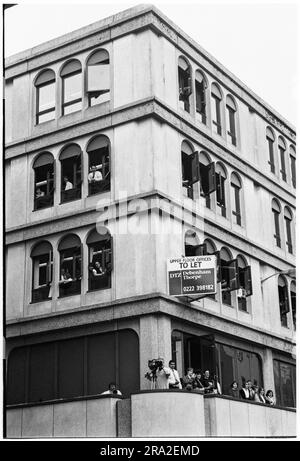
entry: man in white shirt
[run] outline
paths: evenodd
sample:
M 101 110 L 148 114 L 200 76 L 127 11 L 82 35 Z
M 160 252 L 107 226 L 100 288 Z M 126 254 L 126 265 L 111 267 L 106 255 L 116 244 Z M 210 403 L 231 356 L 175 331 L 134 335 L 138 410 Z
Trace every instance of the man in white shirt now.
M 169 388 L 182 389 L 182 387 L 179 376 L 178 372 L 175 368 L 175 362 L 171 360 L 169 362 L 170 375 L 169 378 Z
M 97 169 L 97 165 L 96 167 L 95 165 L 91 167 L 91 170 L 88 176 L 88 181 L 91 182 L 98 182 L 102 180 L 103 178 L 102 173 L 98 170 Z
M 73 185 L 68 179 L 68 177 L 64 177 L 65 187 L 64 191 L 65 190 L 73 189 Z

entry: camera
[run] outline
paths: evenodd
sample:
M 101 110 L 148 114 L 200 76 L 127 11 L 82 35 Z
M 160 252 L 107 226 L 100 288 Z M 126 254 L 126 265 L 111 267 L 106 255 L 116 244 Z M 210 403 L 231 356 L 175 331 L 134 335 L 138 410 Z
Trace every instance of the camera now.
M 115 390 L 113 390 L 113 394 L 118 394 L 118 392 L 115 388 Z
M 151 371 L 155 371 L 159 368 L 162 368 L 163 366 L 163 362 L 161 360 L 155 359 L 151 359 L 153 360 L 148 360 L 148 366 Z

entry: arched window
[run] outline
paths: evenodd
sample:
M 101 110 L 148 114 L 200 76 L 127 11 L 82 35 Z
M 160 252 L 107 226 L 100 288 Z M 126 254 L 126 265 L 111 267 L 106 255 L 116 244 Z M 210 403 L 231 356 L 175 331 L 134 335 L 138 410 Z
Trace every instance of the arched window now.
M 103 232 L 99 234 L 96 229 L 91 231 L 87 239 L 87 244 L 89 252 L 89 290 L 93 290 L 106 289 L 111 287 L 111 273 L 113 266 L 113 258 L 112 254 L 113 242 L 112 237 L 107 229 L 102 228 Z
M 82 198 L 81 197 L 82 171 L 82 152 L 80 147 L 76 144 L 71 144 L 63 148 L 59 158 L 61 162 L 61 202 L 63 203 Z
M 185 248 L 185 256 L 198 256 L 206 254 L 206 245 L 200 245 L 200 240 L 195 230 L 187 230 L 185 234 L 184 244 Z
M 193 184 L 199 180 L 200 173 L 199 172 L 199 161 L 198 152 L 193 152 L 193 148 L 191 146 L 187 141 L 183 141 L 181 147 L 182 171 L 182 186 L 186 196 L 193 199 Z
M 221 208 L 221 212 L 223 217 L 226 217 L 226 203 L 225 184 L 227 176 L 227 173 L 224 166 L 218 162 L 217 161 L 216 168 L 216 201 L 217 205 Z
M 89 104 L 89 106 L 93 106 L 100 103 L 110 100 L 110 74 L 109 55 L 107 51 L 103 49 L 93 52 L 92 55 L 88 58 L 87 65 L 87 89 Z
M 53 155 L 50 153 L 46 152 L 39 155 L 35 160 L 33 164 L 34 176 L 34 210 L 37 210 L 53 206 L 54 191 L 55 185 L 55 178 L 54 169 L 55 165 Z
M 206 95 L 207 83 L 205 78 L 202 72 L 198 70 L 197 70 L 195 74 L 195 82 L 196 104 L 196 113 L 198 113 L 201 117 L 201 119 L 202 123 L 206 124 L 207 117 L 206 112 Z
M 211 193 L 216 189 L 215 180 L 215 163 L 210 161 L 211 160 L 208 154 L 202 151 L 199 154 L 200 181 L 200 195 L 206 198 L 206 207 L 209 208 L 211 207 L 210 193 Z
M 285 160 L 286 144 L 284 139 L 280 136 L 279 135 L 278 142 L 278 146 L 280 157 L 280 161 L 281 167 L 280 171 L 282 179 L 282 180 L 286 182 L 286 164 Z
M 289 207 L 285 207 L 284 210 L 284 216 L 286 231 L 286 243 L 288 251 L 288 252 L 292 254 L 293 252 L 292 234 L 291 229 L 291 225 L 293 217 L 292 213 Z
M 43 241 L 34 246 L 31 252 L 32 266 L 32 302 L 39 302 L 47 299 L 51 299 L 51 286 L 53 275 L 53 253 L 51 244 L 47 241 Z
M 291 304 L 292 312 L 293 319 L 294 329 L 296 329 L 296 283 L 293 281 L 292 280 L 290 287 Z
M 82 67 L 80 61 L 74 59 L 65 64 L 61 71 L 60 75 L 62 80 L 62 115 L 66 115 L 82 109 Z
M 268 144 L 269 155 L 269 159 L 268 164 L 269 162 L 271 172 L 274 173 L 275 173 L 274 153 L 274 148 L 275 136 L 273 130 L 269 127 L 267 127 L 266 130 L 266 137 Z
M 238 254 L 237 259 L 239 279 L 239 284 L 240 288 L 237 292 L 238 302 L 238 306 L 239 310 L 246 312 L 247 312 L 247 300 L 246 298 L 247 294 L 247 290 L 249 290 L 249 282 L 251 285 L 251 293 L 252 295 L 252 290 L 251 273 L 250 266 L 248 266 L 246 261 L 244 257 Z M 250 272 L 250 278 L 249 275 L 249 270 Z
M 89 172 L 88 176 L 89 190 L 89 195 L 92 195 L 110 190 L 110 146 L 109 139 L 105 136 L 100 135 L 96 137 L 90 141 L 87 147 L 87 151 L 89 160 Z
M 278 200 L 274 199 L 272 201 L 272 209 L 274 220 L 274 237 L 276 242 L 276 246 L 281 247 L 280 227 L 280 222 L 279 217 L 280 219 L 281 208 L 279 203 Z
M 296 187 L 296 154 L 295 147 L 292 145 L 290 145 L 290 156 L 291 174 L 292 184 L 295 189 Z
M 203 246 L 205 250 L 204 254 L 211 255 L 215 255 L 216 257 L 216 264 L 217 278 L 217 282 L 218 284 L 221 280 L 221 276 L 220 259 L 220 251 L 217 251 L 216 246 L 212 240 L 210 239 L 205 239 L 203 242 Z M 215 294 L 210 294 L 212 295 L 206 295 L 210 298 L 213 299 L 217 298 Z
M 289 326 L 288 325 L 287 314 L 289 311 L 289 305 L 288 296 L 287 283 L 284 277 L 280 276 L 278 278 L 278 291 L 279 303 L 280 311 L 281 325 L 285 327 Z
M 239 177 L 236 173 L 232 173 L 231 176 L 231 185 L 233 193 L 234 206 L 232 210 L 232 214 L 234 215 L 236 224 L 240 225 L 241 227 L 241 190 L 242 186 L 241 181 Z
M 62 239 L 58 247 L 58 250 L 60 254 L 60 271 L 59 292 L 59 296 L 62 297 L 81 293 L 82 262 L 82 245 L 78 236 L 74 234 L 69 234 Z
M 222 136 L 221 107 L 222 95 L 218 85 L 214 82 L 211 87 L 212 106 L 211 107 L 212 113 L 212 117 L 213 131 Z
M 232 96 L 228 95 L 227 95 L 226 99 L 227 121 L 227 131 L 229 142 L 235 146 L 237 145 L 236 130 L 236 115 L 237 109 L 236 104 Z
M 223 247 L 220 252 L 220 261 L 221 281 L 222 299 L 222 303 L 230 306 L 232 301 L 231 297 L 230 280 L 230 271 L 229 264 L 232 260 L 232 256 L 228 249 L 227 249 Z
M 41 72 L 38 76 L 35 81 L 36 93 L 36 124 L 38 124 L 52 120 L 55 118 L 55 83 L 56 79 L 54 71 L 50 69 L 48 69 Z
M 190 113 L 190 103 L 189 98 L 192 93 L 191 70 L 190 65 L 186 59 L 182 57 L 179 57 L 178 64 L 178 73 L 179 95 L 180 107 L 186 111 Z

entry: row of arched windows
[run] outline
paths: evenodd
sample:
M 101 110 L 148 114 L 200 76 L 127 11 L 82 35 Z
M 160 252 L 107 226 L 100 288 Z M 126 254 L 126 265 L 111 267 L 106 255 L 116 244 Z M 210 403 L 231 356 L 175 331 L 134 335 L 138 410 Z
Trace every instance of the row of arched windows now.
M 58 78 L 52 69 L 45 69 L 38 74 L 34 82 L 36 90 L 35 107 L 36 105 L 36 124 L 38 124 L 55 119 L 57 105 L 60 105 L 60 115 L 63 116 L 82 109 L 83 95 L 83 89 L 87 94 L 89 107 L 106 101 L 110 99 L 110 83 L 109 54 L 105 49 L 100 49 L 93 52 L 86 60 L 86 68 L 85 79 L 83 82 L 83 70 L 81 62 L 77 59 L 72 59 L 63 64 L 59 72 L 60 84 L 60 91 L 56 91 L 56 85 Z M 59 93 L 59 104 L 56 97 Z
M 32 270 L 32 302 L 38 302 L 52 298 L 53 266 L 54 258 L 59 256 L 59 266 L 60 270 L 59 279 L 59 297 L 64 297 L 81 293 L 81 281 L 88 267 L 88 287 L 89 291 L 110 288 L 111 284 L 111 272 L 113 267 L 112 250 L 112 238 L 107 229 L 105 233 L 99 233 L 94 229 L 88 233 L 86 241 L 88 248 L 88 264 L 83 263 L 83 258 L 82 243 L 79 237 L 75 234 L 69 234 L 63 237 L 59 242 L 57 246 L 57 252 L 54 256 L 52 245 L 46 240 L 38 242 L 31 250 Z
M 278 297 L 279 301 L 280 315 L 281 325 L 288 328 L 288 314 L 291 310 L 292 316 L 294 329 L 296 329 L 296 284 L 293 280 L 290 285 L 290 298 L 288 292 L 288 284 L 286 278 L 281 275 L 278 278 Z
M 199 69 L 195 71 L 195 76 L 193 81 L 191 65 L 186 58 L 180 56 L 178 62 L 178 91 L 179 103 L 182 109 L 190 113 L 191 111 L 191 94 L 195 93 L 194 103 L 197 116 L 199 116 L 202 123 L 207 125 L 208 121 L 208 104 L 209 100 L 208 95 L 208 82 L 206 77 L 203 72 Z M 229 143 L 235 146 L 237 145 L 237 105 L 232 95 L 228 94 L 224 97 L 221 88 L 216 82 L 211 83 L 210 100 L 210 112 L 212 128 L 213 131 L 223 137 L 226 132 L 227 139 Z M 225 100 L 226 118 L 223 113 L 224 107 Z
M 292 144 L 290 144 L 288 154 L 287 148 L 287 144 L 285 140 L 282 136 L 278 136 L 278 141 L 276 146 L 276 140 L 275 134 L 272 128 L 268 126 L 266 129 L 266 137 L 268 146 L 269 158 L 268 162 L 270 166 L 270 171 L 275 174 L 277 174 L 277 164 L 275 156 L 276 156 L 276 147 L 278 150 L 279 170 L 282 181 L 288 182 L 287 164 L 290 164 L 290 170 L 291 182 L 294 188 L 296 188 L 296 155 L 295 146 Z
M 89 196 L 110 190 L 110 143 L 108 138 L 102 134 L 91 139 L 88 143 L 86 149 L 88 156 L 88 171 L 87 175 Z M 84 179 L 83 162 L 83 154 L 80 146 L 75 143 L 71 143 L 63 147 L 58 158 L 61 164 L 61 203 L 67 202 L 81 198 L 82 190 L 82 183 Z M 54 156 L 49 152 L 43 152 L 36 157 L 33 163 L 34 177 L 34 210 L 38 210 L 46 207 L 53 206 L 55 186 L 56 181 L 55 174 L 56 170 Z
M 282 236 L 281 238 L 282 231 L 281 220 L 282 212 L 282 208 L 280 203 L 275 197 L 272 201 L 272 210 L 274 222 L 274 236 L 275 242 L 277 247 L 282 248 Z M 285 226 L 286 247 L 289 253 L 293 254 L 293 245 L 292 228 L 293 214 L 291 210 L 288 206 L 285 206 L 283 212 Z
M 221 162 L 213 162 L 208 154 L 205 151 L 195 152 L 192 145 L 188 141 L 183 141 L 181 147 L 182 173 L 182 187 L 187 197 L 194 199 L 197 195 L 197 193 L 206 198 L 206 207 L 211 209 L 211 199 L 210 195 L 215 191 L 216 204 L 222 216 L 226 217 L 228 213 L 228 202 L 226 181 L 228 180 L 228 176 L 226 168 Z M 230 178 L 230 183 L 232 200 L 231 201 L 232 213 L 235 223 L 240 226 L 242 225 L 242 182 L 238 173 L 232 172 Z M 200 185 L 200 191 L 196 191 L 198 182 Z

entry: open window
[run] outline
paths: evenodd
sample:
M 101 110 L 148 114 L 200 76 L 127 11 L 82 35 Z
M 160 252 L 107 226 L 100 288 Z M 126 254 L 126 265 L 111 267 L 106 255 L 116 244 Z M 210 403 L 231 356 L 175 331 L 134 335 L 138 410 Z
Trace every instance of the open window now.
M 37 210 L 53 206 L 54 193 L 55 183 L 54 171 L 55 165 L 53 155 L 50 153 L 46 152 L 39 155 L 36 159 L 33 164 L 34 176 L 34 210 Z
M 286 158 L 285 160 L 286 152 L 286 143 L 282 136 L 279 136 L 278 141 L 278 146 L 280 158 L 280 163 L 281 167 L 280 171 L 282 179 L 282 180 L 286 182 L 287 181 L 286 168 Z
M 202 72 L 198 70 L 197 70 L 195 74 L 195 83 L 196 109 L 196 113 L 200 115 L 202 123 L 206 124 L 207 119 L 206 110 L 206 95 L 207 83 L 205 78 Z
M 61 297 L 73 295 L 82 293 L 81 292 L 82 264 L 82 245 L 78 236 L 74 234 L 69 234 L 62 239 L 58 247 L 58 250 L 60 254 L 60 269 L 59 292 L 59 296 Z
M 186 59 L 182 57 L 179 57 L 178 64 L 178 75 L 179 91 L 179 95 L 180 107 L 186 111 L 190 113 L 190 96 L 192 93 L 191 70 L 190 65 Z
M 31 252 L 32 266 L 32 303 L 40 302 L 51 298 L 51 288 L 53 273 L 53 253 L 51 244 L 47 241 L 43 241 L 34 246 Z
M 112 237 L 107 229 L 107 233 L 99 234 L 95 228 L 89 235 L 87 239 L 87 243 L 89 252 L 89 290 L 94 290 L 107 289 L 111 287 L 111 274 L 113 267 L 113 253 L 112 255 L 113 242 Z
M 295 189 L 296 187 L 296 153 L 295 148 L 292 144 L 290 147 L 290 158 L 291 174 L 292 184 Z
M 71 144 L 63 148 L 59 158 L 61 162 L 61 202 L 63 203 L 82 198 L 81 197 L 82 173 L 82 152 L 80 148 L 77 144 Z
M 65 64 L 62 69 L 60 74 L 62 81 L 62 115 L 66 115 L 82 109 L 82 67 L 80 61 L 74 59 Z
M 239 272 L 237 259 L 233 259 L 228 249 L 222 247 L 220 254 L 221 278 L 222 302 L 224 304 L 231 306 L 232 302 L 231 291 L 237 290 L 239 287 Z
M 279 275 L 278 280 L 278 289 L 279 305 L 280 311 L 281 325 L 285 327 L 288 327 L 288 320 L 287 315 L 290 309 L 289 306 L 288 294 L 287 283 L 284 277 Z
M 290 287 L 290 291 L 291 303 L 293 322 L 294 328 L 296 331 L 296 283 L 293 281 L 292 280 Z
M 242 186 L 241 181 L 239 177 L 236 173 L 232 173 L 231 178 L 231 185 L 232 189 L 233 201 L 234 206 L 232 210 L 232 213 L 235 219 L 235 223 L 240 226 L 241 226 L 241 192 Z
M 206 207 L 210 209 L 211 205 L 210 194 L 216 190 L 216 182 L 215 167 L 215 163 L 211 161 L 209 157 L 206 153 L 202 151 L 199 155 L 199 162 L 200 184 L 200 195 L 206 198 Z
M 185 233 L 185 238 L 184 242 L 185 248 L 185 256 L 189 257 L 190 256 L 201 256 L 206 254 L 206 244 L 200 244 L 200 240 L 195 230 L 187 230 Z
M 273 199 L 272 202 L 272 210 L 274 221 L 274 236 L 276 244 L 277 247 L 281 247 L 280 227 L 280 219 L 281 208 L 279 203 L 277 199 Z
M 221 215 L 226 218 L 226 201 L 225 188 L 225 184 L 227 176 L 227 173 L 224 166 L 217 162 L 216 167 L 216 202 L 219 207 L 220 207 L 221 211 Z
M 194 152 L 189 144 L 184 140 L 181 147 L 182 169 L 182 186 L 187 196 L 188 197 L 193 199 L 193 184 L 198 181 L 199 181 L 200 177 L 199 160 L 199 156 L 198 152 Z
M 291 225 L 293 218 L 292 212 L 291 212 L 290 208 L 286 206 L 284 209 L 284 216 L 286 231 L 286 243 L 288 251 L 288 252 L 292 254 L 293 252 L 292 233 L 291 229 Z
M 56 79 L 54 71 L 50 69 L 42 71 L 38 76 L 35 81 L 36 95 L 36 124 L 39 124 L 55 119 L 55 83 Z
M 89 164 L 88 184 L 89 190 L 89 195 L 92 195 L 104 192 L 110 190 L 110 144 L 109 139 L 105 136 L 100 135 L 96 137 L 88 143 L 87 149 Z
M 235 102 L 232 96 L 228 95 L 227 94 L 226 101 L 227 123 L 227 129 L 228 141 L 235 146 L 237 145 L 236 126 L 236 117 L 237 107 Z
M 107 51 L 103 49 L 93 52 L 87 61 L 87 90 L 88 96 L 89 106 L 93 106 L 109 100 L 110 100 L 110 68 L 109 55 Z
M 252 284 L 251 267 L 247 263 L 243 256 L 239 255 L 237 258 L 238 270 L 238 288 L 237 292 L 238 302 L 238 308 L 242 311 L 247 312 L 247 297 L 252 296 Z
M 271 172 L 274 173 L 275 173 L 274 153 L 274 148 L 275 136 L 273 130 L 269 127 L 267 127 L 266 130 L 266 137 L 268 145 L 269 157 L 268 164 L 269 162 Z
M 211 91 L 212 105 L 211 103 L 212 119 L 213 131 L 218 134 L 222 136 L 222 125 L 221 112 L 221 108 L 222 94 L 219 87 L 216 83 L 213 83 L 211 87 Z

